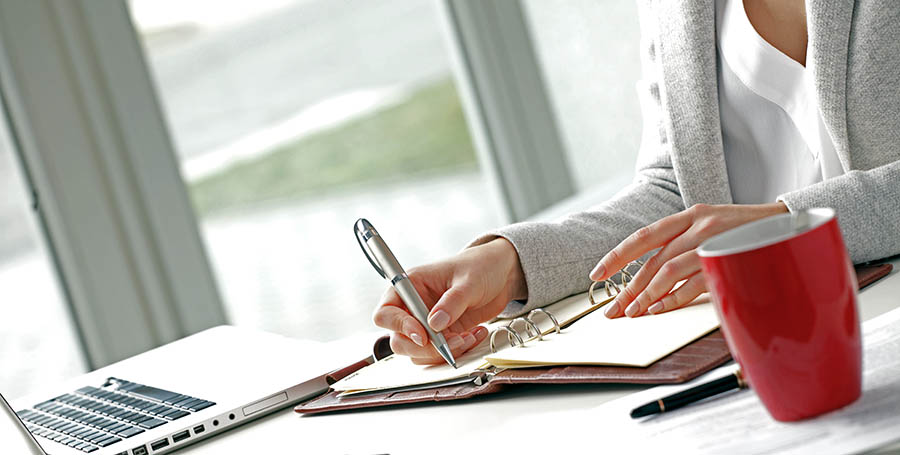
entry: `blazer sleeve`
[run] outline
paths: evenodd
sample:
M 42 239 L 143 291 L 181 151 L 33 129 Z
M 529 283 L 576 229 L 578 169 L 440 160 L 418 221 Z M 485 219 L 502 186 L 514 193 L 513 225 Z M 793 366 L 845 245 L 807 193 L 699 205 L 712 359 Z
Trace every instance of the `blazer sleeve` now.
M 589 273 L 601 257 L 636 230 L 666 216 L 679 212 L 685 208 L 673 168 L 661 115 L 658 62 L 653 37 L 648 34 L 649 28 L 644 26 L 647 18 L 641 10 L 642 37 L 641 42 L 642 77 L 637 86 L 642 115 L 643 129 L 634 181 L 606 202 L 583 212 L 573 214 L 551 222 L 522 222 L 486 233 L 470 243 L 467 247 L 478 245 L 501 236 L 508 240 L 516 247 L 525 276 L 528 292 L 527 302 L 511 302 L 500 316 L 513 317 L 573 294 L 586 291 L 590 284 Z
M 900 160 L 869 170 L 855 170 L 810 186 L 781 195 L 778 199 L 784 202 L 792 212 L 799 210 L 817 207 L 830 207 L 835 209 L 838 219 L 851 259 L 855 264 L 900 254 Z

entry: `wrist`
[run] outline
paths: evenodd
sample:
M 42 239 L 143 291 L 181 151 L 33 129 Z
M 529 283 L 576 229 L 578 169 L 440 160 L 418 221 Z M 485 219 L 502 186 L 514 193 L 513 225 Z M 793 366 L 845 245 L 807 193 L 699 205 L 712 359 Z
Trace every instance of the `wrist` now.
M 525 300 L 528 296 L 527 285 L 517 250 L 510 241 L 501 237 L 499 237 L 487 243 L 493 248 L 495 248 L 498 254 L 498 260 L 506 274 L 506 282 L 507 294 L 511 300 Z
M 783 201 L 778 201 L 774 203 L 767 204 L 768 209 L 770 210 L 772 215 L 775 215 L 785 213 L 789 213 L 790 211 L 787 206 Z

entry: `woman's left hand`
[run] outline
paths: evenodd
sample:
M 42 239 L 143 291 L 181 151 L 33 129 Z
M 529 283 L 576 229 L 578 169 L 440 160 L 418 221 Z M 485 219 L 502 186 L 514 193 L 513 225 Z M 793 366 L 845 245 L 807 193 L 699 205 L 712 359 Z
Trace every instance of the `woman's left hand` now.
M 650 258 L 628 284 L 607 307 L 605 315 L 611 318 L 620 317 L 623 313 L 631 318 L 648 312 L 655 314 L 678 308 L 692 301 L 707 289 L 696 248 L 707 238 L 737 226 L 765 217 L 789 211 L 782 201 L 773 204 L 751 205 L 711 205 L 699 204 L 676 214 L 664 218 L 635 232 L 603 257 L 590 274 L 590 278 L 595 281 L 607 279 L 628 264 L 654 249 L 662 248 Z M 687 281 L 673 292 L 674 285 L 683 280 Z

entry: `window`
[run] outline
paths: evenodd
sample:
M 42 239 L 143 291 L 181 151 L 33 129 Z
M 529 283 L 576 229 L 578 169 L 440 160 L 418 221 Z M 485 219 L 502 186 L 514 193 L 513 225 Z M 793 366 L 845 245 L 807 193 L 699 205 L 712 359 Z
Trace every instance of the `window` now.
M 640 75 L 639 43 L 640 35 L 636 6 L 634 0 L 586 1 L 560 1 L 526 0 L 524 4 L 529 26 L 562 136 L 573 176 L 579 190 L 596 194 L 595 204 L 615 193 L 632 179 L 641 133 L 641 118 L 635 85 Z
M 357 218 L 366 217 L 377 226 L 406 268 L 453 254 L 477 234 L 504 221 L 478 165 L 455 88 L 435 1 L 297 0 L 220 1 L 132 0 L 130 5 L 172 133 L 181 168 L 200 222 L 203 236 L 230 318 L 235 323 L 311 339 L 330 340 L 373 327 L 369 316 L 386 286 L 361 254 L 350 229 Z
M 42 387 L 76 375 L 85 371 L 81 349 L 63 296 L 58 285 L 54 267 L 46 249 L 31 206 L 32 199 L 23 179 L 8 131 L 6 118 L 0 115 L 0 365 L 0 392 L 9 398 L 25 395 Z

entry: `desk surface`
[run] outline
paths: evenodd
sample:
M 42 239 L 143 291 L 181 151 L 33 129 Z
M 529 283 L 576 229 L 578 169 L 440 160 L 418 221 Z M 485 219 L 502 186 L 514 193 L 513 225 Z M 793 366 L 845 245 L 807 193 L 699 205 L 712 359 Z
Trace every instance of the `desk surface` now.
M 286 409 L 221 435 L 188 447 L 179 453 L 204 454 L 243 453 L 328 453 L 370 454 L 377 453 L 424 453 L 479 450 L 487 441 L 496 441 L 498 433 L 510 436 L 503 445 L 503 452 L 523 451 L 528 454 L 530 439 L 545 437 L 540 432 L 526 428 L 512 428 L 505 422 L 531 413 L 537 426 L 542 410 L 589 410 L 603 403 L 648 388 L 640 385 L 570 385 L 550 386 L 521 386 L 497 395 L 440 404 L 416 405 L 304 417 Z M 860 293 L 861 319 L 867 320 L 900 306 L 900 257 L 893 261 L 895 270 L 890 275 Z M 597 422 L 597 434 L 583 435 L 581 439 L 568 439 L 561 447 L 583 447 L 616 435 L 603 435 L 603 422 Z M 441 425 L 440 429 L 429 428 L 431 423 Z M 900 450 L 900 445 L 888 449 Z

